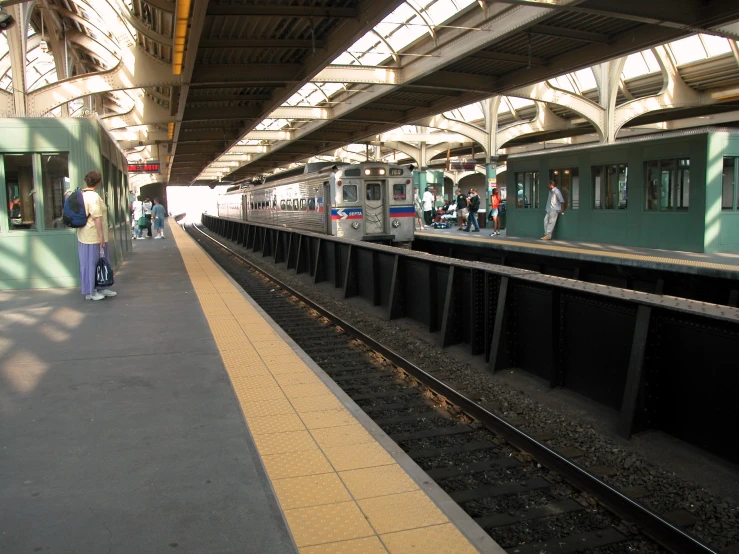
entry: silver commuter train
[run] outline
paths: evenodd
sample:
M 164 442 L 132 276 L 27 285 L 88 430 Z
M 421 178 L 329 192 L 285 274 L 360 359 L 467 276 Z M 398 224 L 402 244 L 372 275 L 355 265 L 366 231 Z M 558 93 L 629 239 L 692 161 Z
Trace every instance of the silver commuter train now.
M 413 240 L 415 211 L 413 201 L 412 168 L 376 162 L 340 165 L 334 174 L 330 166 L 314 172 L 306 165 L 306 172 L 254 186 L 244 185 L 218 197 L 218 216 L 227 218 L 311 231 L 355 240 L 409 242 Z

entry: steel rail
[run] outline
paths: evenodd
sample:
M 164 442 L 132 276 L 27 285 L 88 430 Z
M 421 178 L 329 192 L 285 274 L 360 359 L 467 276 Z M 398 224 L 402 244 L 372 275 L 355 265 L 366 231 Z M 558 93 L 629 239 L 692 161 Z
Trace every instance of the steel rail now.
M 559 473 L 566 481 L 596 498 L 600 504 L 625 521 L 636 524 L 643 533 L 674 554 L 719 554 L 714 550 L 668 522 L 650 510 L 621 493 L 544 444 L 536 440 L 417 366 L 394 351 L 378 342 L 341 318 L 283 282 L 278 278 L 201 230 L 197 224 L 193 224 L 194 228 L 204 236 L 233 255 L 342 329 L 348 334 L 361 341 L 373 350 L 379 353 L 427 387 L 463 409 L 465 413 L 477 420 L 490 430 L 502 436 L 515 447 L 529 454 L 544 466 Z

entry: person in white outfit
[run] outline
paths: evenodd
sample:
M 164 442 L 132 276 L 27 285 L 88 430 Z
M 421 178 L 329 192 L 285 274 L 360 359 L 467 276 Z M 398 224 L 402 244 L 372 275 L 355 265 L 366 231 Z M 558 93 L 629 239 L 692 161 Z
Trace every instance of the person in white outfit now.
M 565 202 L 562 194 L 556 186 L 556 182 L 550 179 L 548 186 L 550 190 L 546 204 L 546 212 L 544 222 L 545 235 L 540 240 L 551 240 L 557 220 L 559 215 L 563 213 L 565 209 Z
M 143 239 L 142 229 L 139 225 L 139 220 L 144 214 L 143 207 L 143 203 L 139 197 L 137 197 L 132 204 L 132 219 L 133 239 Z
M 423 195 L 422 202 L 423 207 L 424 221 L 426 226 L 431 226 L 432 222 L 432 213 L 434 201 L 434 195 L 431 188 L 427 187 Z

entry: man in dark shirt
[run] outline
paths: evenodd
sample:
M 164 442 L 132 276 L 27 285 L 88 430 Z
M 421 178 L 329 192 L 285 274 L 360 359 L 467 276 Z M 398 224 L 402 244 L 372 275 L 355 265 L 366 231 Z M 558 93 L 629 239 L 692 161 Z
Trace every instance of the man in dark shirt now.
M 462 192 L 459 188 L 456 191 L 456 211 L 459 225 L 459 229 L 462 229 L 464 224 L 466 223 L 467 203 L 467 198 Z
M 461 229 L 466 232 L 470 232 L 470 227 L 473 223 L 475 228 L 471 232 L 480 232 L 479 225 L 477 219 L 477 213 L 479 209 L 480 205 L 480 200 L 477 194 L 476 189 L 470 189 L 469 206 L 469 211 L 466 228 Z

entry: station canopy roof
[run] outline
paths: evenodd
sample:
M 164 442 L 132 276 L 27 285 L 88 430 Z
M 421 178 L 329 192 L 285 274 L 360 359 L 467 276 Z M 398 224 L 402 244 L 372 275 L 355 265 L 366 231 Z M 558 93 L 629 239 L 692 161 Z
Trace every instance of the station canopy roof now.
M 135 64 L 134 49 L 168 65 L 180 63 L 183 77 L 80 95 L 39 115 L 76 116 L 97 113 L 134 160 L 163 157 L 171 184 L 208 183 L 246 178 L 316 159 L 396 158 L 397 144 L 456 145 L 452 131 L 428 124 L 434 116 L 486 131 L 485 99 L 497 95 L 496 131 L 535 120 L 544 106 L 568 124 L 568 134 L 592 133 L 594 129 L 575 107 L 519 92 L 537 82 L 597 104 L 603 104 L 597 64 L 622 56 L 616 106 L 655 95 L 664 89 L 669 67 L 698 95 L 726 91 L 699 110 L 674 109 L 676 117 L 732 112 L 730 90 L 739 88 L 739 6 L 729 0 L 628 3 L 617 8 L 604 0 L 316 0 L 212 0 L 193 3 L 185 15 L 187 34 L 178 35 L 181 0 L 39 0 L 27 15 L 24 87 L 29 95 L 87 76 L 116 71 L 124 64 Z M 7 32 L 0 34 L 0 89 L 12 94 L 14 83 Z M 551 137 L 541 130 L 517 135 L 511 144 Z M 659 116 L 644 114 L 633 123 L 643 125 L 670 118 L 660 111 Z M 663 45 L 669 59 L 655 49 Z

